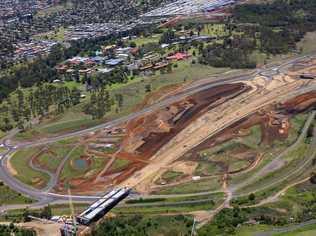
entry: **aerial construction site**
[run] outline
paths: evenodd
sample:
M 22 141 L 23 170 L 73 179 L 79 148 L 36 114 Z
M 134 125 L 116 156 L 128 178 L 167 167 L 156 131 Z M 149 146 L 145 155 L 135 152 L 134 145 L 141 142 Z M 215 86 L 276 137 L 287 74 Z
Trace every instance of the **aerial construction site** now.
M 264 204 L 275 201 L 283 190 L 293 184 L 309 177 L 309 165 L 315 156 L 313 122 L 315 118 L 316 90 L 316 58 L 311 55 L 293 59 L 235 76 L 220 76 L 191 83 L 186 83 L 156 99 L 154 103 L 146 102 L 129 116 L 88 129 L 34 141 L 20 142 L 16 140 L 5 140 L 3 145 L 8 148 L 8 153 L 1 158 L 1 178 L 11 187 L 42 202 L 60 202 L 67 201 L 70 187 L 73 201 L 80 202 L 94 202 L 115 188 L 124 188 L 123 197 L 119 197 L 119 201 L 104 197 L 103 203 L 112 202 L 116 205 L 127 196 L 131 190 L 133 194 L 129 198 L 136 202 L 140 199 L 150 200 L 161 197 L 168 199 L 180 199 L 179 204 L 205 203 L 211 198 L 214 205 L 207 210 L 203 207 L 190 211 L 202 225 L 222 209 L 231 207 L 232 202 L 251 193 L 274 190 L 271 194 L 258 197 L 257 205 Z M 47 173 L 46 177 L 40 175 L 32 177 L 26 176 L 16 170 L 14 159 L 16 155 L 25 155 L 29 157 L 28 166 L 38 172 Z M 91 207 L 80 215 L 78 219 L 86 224 L 98 214 L 97 220 L 107 212 Z M 47 157 L 59 160 L 57 164 L 48 166 L 44 161 Z M 126 203 L 120 203 L 118 209 L 123 212 L 133 206 Z M 139 203 L 138 207 L 150 206 L 150 203 Z M 64 152 L 64 160 L 60 156 L 62 143 Z M 310 137 L 312 141 L 305 142 Z
M 117 125 L 89 132 L 78 139 L 83 148 L 80 160 L 90 166 L 95 159 L 101 160 L 103 165 L 91 170 L 83 175 L 69 180 L 69 184 L 73 186 L 72 191 L 81 194 L 104 192 L 105 186 L 119 185 L 134 188 L 137 192 L 147 194 L 158 188 L 167 187 L 165 182 L 161 178 L 166 172 L 171 171 L 182 173 L 179 177 L 179 182 L 191 181 L 196 174 L 196 169 L 203 158 L 208 159 L 210 154 L 206 151 L 240 137 L 248 137 L 253 126 L 260 129 L 261 137 L 260 142 L 267 145 L 275 140 L 283 140 L 287 138 L 292 127 L 289 121 L 292 116 L 314 108 L 316 96 L 314 89 L 316 62 L 315 58 L 305 58 L 276 67 L 268 68 L 250 75 L 234 77 L 225 82 L 219 80 L 211 83 L 207 80 L 201 81 L 197 84 L 186 85 L 163 97 L 161 101 L 169 101 L 164 104 Z M 241 144 L 236 148 L 241 155 L 235 160 L 240 162 L 240 169 L 231 167 L 223 162 L 215 154 L 213 162 L 219 167 L 217 175 L 227 175 L 245 171 L 258 165 L 260 161 L 260 155 L 252 150 L 245 144 Z M 49 147 L 45 146 L 33 157 L 32 162 L 39 168 L 46 168 L 40 165 L 40 158 L 43 153 L 55 154 Z M 52 191 L 58 193 L 66 193 L 64 178 L 59 178 Z M 214 174 L 201 171 L 201 177 L 211 176 Z M 71 168 L 76 169 L 76 161 L 70 163 Z M 206 150 L 205 157 L 201 154 Z M 305 78 L 308 74 L 311 78 Z

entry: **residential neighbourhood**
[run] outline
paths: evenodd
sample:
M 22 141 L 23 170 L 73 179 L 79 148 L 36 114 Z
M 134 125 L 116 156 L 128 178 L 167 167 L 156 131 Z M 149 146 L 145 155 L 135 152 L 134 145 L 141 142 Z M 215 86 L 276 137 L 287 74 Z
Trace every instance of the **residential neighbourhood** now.
M 38 34 L 43 35 L 41 31 L 34 31 L 34 27 L 30 28 L 27 37 L 23 36 L 23 28 L 28 28 L 33 23 L 36 12 L 44 10 L 59 3 L 59 1 L 27 1 L 26 5 L 15 4 L 14 1 L 5 0 L 3 1 L 1 10 L 6 13 L 1 16 L 3 16 L 0 21 L 0 32 L 2 32 L 2 36 L 0 36 L 1 40 L 9 39 L 9 43 L 13 37 L 12 32 L 16 30 L 15 34 L 20 35 L 21 39 L 15 39 L 12 45 L 15 51 L 0 56 L 6 60 L 11 61 L 18 61 L 31 59 L 38 55 L 43 55 L 50 51 L 50 48 L 57 43 L 65 43 L 80 40 L 104 37 L 108 37 L 112 35 L 118 35 L 125 34 L 139 27 L 145 27 L 161 23 L 162 21 L 166 21 L 175 14 L 179 15 L 186 14 L 185 12 L 192 14 L 202 12 L 206 10 L 214 10 L 235 3 L 232 1 L 216 1 L 209 3 L 201 2 L 197 5 L 180 2 L 176 2 L 166 6 L 162 9 L 157 9 L 144 15 L 140 18 L 136 19 L 131 19 L 128 23 L 116 22 L 114 21 L 110 23 L 97 23 L 70 25 L 65 28 L 62 33 L 61 38 L 37 37 L 33 37 Z M 185 11 L 183 13 L 176 10 L 177 6 L 181 6 L 181 11 Z M 22 7 L 25 14 L 21 15 Z M 53 31 L 59 30 L 58 28 L 54 27 Z M 171 13 L 166 14 L 164 13 L 170 11 Z M 18 17 L 16 12 L 19 12 Z M 41 24 L 39 22 L 35 24 Z

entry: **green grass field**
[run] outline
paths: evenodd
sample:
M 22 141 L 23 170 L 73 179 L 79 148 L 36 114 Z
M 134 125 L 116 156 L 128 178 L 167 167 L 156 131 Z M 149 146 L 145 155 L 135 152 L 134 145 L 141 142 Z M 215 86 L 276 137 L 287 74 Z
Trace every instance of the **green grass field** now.
M 297 47 L 300 49 L 301 49 L 302 53 L 308 53 L 316 51 L 316 47 L 315 43 L 316 37 L 316 32 L 308 32 L 302 40 L 298 43 Z
M 0 193 L 1 191 L 0 198 L 0 206 L 4 205 L 17 204 L 21 204 L 32 203 L 33 201 L 33 200 L 18 193 L 14 191 L 7 186 L 0 182 Z
M 166 171 L 161 177 L 163 180 L 169 183 L 170 182 L 172 182 L 177 179 L 184 174 L 183 173 L 183 172 L 170 171 Z
M 56 156 L 50 153 L 43 153 L 38 159 L 40 166 L 45 166 L 48 170 L 52 172 L 57 169 L 57 168 L 59 164 L 62 159 L 62 157 L 60 156 Z
M 215 163 L 211 163 L 206 161 L 200 161 L 195 171 L 194 170 L 194 175 L 198 175 L 198 176 L 211 174 L 215 174 L 219 173 L 220 169 Z
M 218 178 L 209 178 L 211 179 L 206 179 L 194 181 L 190 181 L 190 182 L 177 185 L 170 187 L 162 188 L 157 192 L 154 193 L 158 194 L 173 194 L 192 193 L 201 192 L 212 191 L 216 191 L 221 189 L 221 183 L 220 183 Z
M 72 150 L 72 151 L 69 158 L 65 164 L 65 165 L 61 173 L 60 179 L 66 182 L 76 178 L 88 178 L 90 175 L 95 174 L 102 170 L 106 164 L 108 160 L 109 159 L 94 157 L 90 157 L 89 160 L 90 164 L 89 164 L 83 159 L 81 159 L 84 153 L 84 147 L 80 146 L 79 146 Z M 78 164 L 76 166 L 76 163 L 80 163 Z
M 67 155 L 71 150 L 73 147 L 74 146 L 68 144 L 67 141 L 71 143 L 72 141 L 73 140 L 69 140 L 62 142 L 58 142 L 48 146 L 49 150 L 53 152 L 54 153 L 43 153 L 38 159 L 42 167 L 47 167 L 48 170 L 54 173 L 60 164 L 61 162 Z
M 24 149 L 17 152 L 10 158 L 10 163 L 16 172 L 14 176 L 24 183 L 32 186 L 36 188 L 41 188 L 45 187 L 49 180 L 49 176 L 46 173 L 37 171 L 31 168 L 29 164 L 31 157 L 39 151 L 39 149 L 35 148 L 32 148 L 28 149 Z
M 157 71 L 156 75 L 141 77 L 136 77 L 132 80 L 130 80 L 125 84 L 118 84 L 112 85 L 109 89 L 111 96 L 118 94 L 122 94 L 124 98 L 123 105 L 119 112 L 116 111 L 114 106 L 104 119 L 100 120 L 92 120 L 90 116 L 83 113 L 82 108 L 88 99 L 89 93 L 87 97 L 81 104 L 71 108 L 63 114 L 53 118 L 54 119 L 47 120 L 28 131 L 23 133 L 19 133 L 15 138 L 18 140 L 26 140 L 39 137 L 45 137 L 78 130 L 91 127 L 104 122 L 110 120 L 127 115 L 134 111 L 137 106 L 138 105 L 143 102 L 144 98 L 150 93 L 145 93 L 145 85 L 150 84 L 153 92 L 167 86 L 178 84 L 183 84 L 185 80 L 188 82 L 207 78 L 215 74 L 218 74 L 230 70 L 227 68 L 214 68 L 198 64 L 192 65 L 190 60 L 177 62 L 177 68 L 173 68 L 173 72 L 168 74 L 161 74 Z M 72 83 L 68 86 L 77 86 Z
M 82 176 L 87 170 L 88 169 L 76 169 L 72 166 L 72 162 L 73 162 L 79 159 L 84 153 L 84 147 L 80 146 L 79 146 L 72 150 L 72 151 L 68 160 L 65 164 L 64 168 L 61 174 L 61 180 L 68 179 L 70 179 Z
M 228 32 L 225 31 L 225 25 L 223 24 L 205 24 L 201 32 L 202 35 L 207 35 L 213 37 L 221 37 L 227 35 Z
M 55 41 L 62 42 L 65 40 L 65 28 L 63 27 L 61 27 L 57 29 L 56 30 L 43 33 L 39 34 L 33 36 L 34 39 L 39 40 L 51 40 Z
M 160 39 L 161 35 L 162 34 L 156 34 L 148 37 L 144 37 L 142 36 L 135 39 L 130 40 L 130 42 L 132 42 L 136 43 L 137 47 L 139 47 L 145 44 L 150 43 L 158 43 Z
M 211 199 L 209 202 L 197 203 L 187 203 L 171 206 L 141 206 L 117 207 L 113 209 L 113 212 L 119 214 L 126 215 L 143 214 L 147 214 L 152 215 L 150 214 L 167 213 L 178 213 L 195 211 L 202 210 L 210 210 L 214 209 L 214 203 Z
M 6 151 L 8 149 L 1 147 L 0 148 L 0 153 L 2 153 Z
M 105 231 L 109 235 L 140 235 L 163 236 L 190 235 L 190 231 L 193 224 L 193 217 L 180 215 L 176 216 L 153 216 L 135 215 L 133 216 L 122 216 L 115 218 L 107 219 L 102 222 L 96 227 L 92 233 L 94 235 L 103 235 Z
M 122 170 L 130 164 L 130 161 L 123 159 L 115 159 L 115 160 L 111 166 L 112 167 L 110 167 L 112 171 L 117 172 Z

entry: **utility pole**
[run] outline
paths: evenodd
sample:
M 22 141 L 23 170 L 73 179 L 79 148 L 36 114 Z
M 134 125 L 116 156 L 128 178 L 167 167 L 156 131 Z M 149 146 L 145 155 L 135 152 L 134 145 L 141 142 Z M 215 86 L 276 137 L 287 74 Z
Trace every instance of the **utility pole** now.
M 77 235 L 77 224 L 75 216 L 74 207 L 73 205 L 71 192 L 70 188 L 68 188 L 69 202 L 71 212 L 72 216 L 71 216 L 73 221 L 74 233 L 75 236 Z
M 193 223 L 193 224 L 191 232 L 191 236 L 194 236 L 195 234 L 195 226 L 196 222 L 195 217 Z

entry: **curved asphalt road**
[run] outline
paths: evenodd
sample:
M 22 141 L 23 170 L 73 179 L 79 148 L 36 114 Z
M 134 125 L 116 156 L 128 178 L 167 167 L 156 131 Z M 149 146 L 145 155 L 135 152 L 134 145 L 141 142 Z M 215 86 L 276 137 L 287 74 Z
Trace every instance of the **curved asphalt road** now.
M 159 102 L 148 107 L 138 112 L 136 112 L 125 117 L 114 120 L 94 127 L 59 136 L 33 142 L 27 142 L 18 144 L 15 146 L 8 144 L 9 139 L 12 135 L 1 140 L 3 145 L 7 148 L 7 151 L 1 154 L 0 159 L 0 179 L 7 185 L 14 190 L 39 201 L 39 202 L 33 205 L 43 205 L 48 203 L 57 202 L 68 201 L 69 197 L 68 195 L 64 195 L 45 192 L 24 184 L 11 175 L 7 167 L 7 163 L 9 158 L 16 150 L 28 147 L 32 147 L 55 142 L 67 138 L 78 136 L 104 128 L 109 128 L 113 127 L 142 115 L 152 112 L 184 98 L 195 93 L 223 84 L 245 80 L 250 80 L 258 74 L 264 74 L 266 77 L 270 70 L 279 71 L 282 67 L 290 65 L 297 61 L 307 57 L 308 56 L 303 57 L 299 57 L 275 67 L 268 67 L 267 69 L 257 70 L 248 74 L 220 79 L 203 84 L 190 86 L 183 92 Z M 93 201 L 99 198 L 99 196 L 71 196 L 73 201 L 76 202 L 80 201 L 85 202 Z
M 11 175 L 11 174 L 7 167 L 7 163 L 9 158 L 16 150 L 25 148 L 30 147 L 38 146 L 55 142 L 64 139 L 72 137 L 79 136 L 104 128 L 110 128 L 118 125 L 128 121 L 137 117 L 151 112 L 175 102 L 195 93 L 217 86 L 228 83 L 244 80 L 250 80 L 256 73 L 251 75 L 239 76 L 230 78 L 226 78 L 219 81 L 211 82 L 207 83 L 204 85 L 192 86 L 186 89 L 186 91 L 152 105 L 140 111 L 127 116 L 90 128 L 83 130 L 78 131 L 63 135 L 42 140 L 31 142 L 20 143 L 15 146 L 8 144 L 9 139 L 3 139 L 3 145 L 9 150 L 2 154 L 0 165 L 0 179 L 7 185 L 16 191 L 17 191 L 32 198 L 34 198 L 40 201 L 57 200 L 68 200 L 69 195 L 62 195 L 44 192 L 40 190 L 31 187 L 22 183 Z M 98 198 L 98 196 L 72 196 L 73 201 L 81 201 L 94 200 Z

